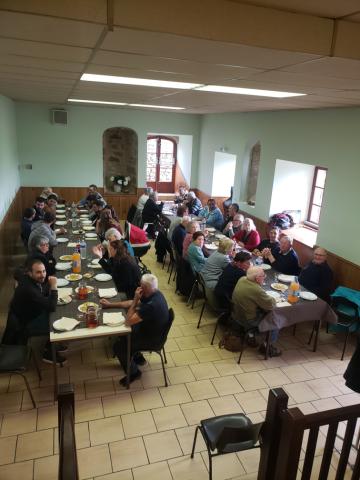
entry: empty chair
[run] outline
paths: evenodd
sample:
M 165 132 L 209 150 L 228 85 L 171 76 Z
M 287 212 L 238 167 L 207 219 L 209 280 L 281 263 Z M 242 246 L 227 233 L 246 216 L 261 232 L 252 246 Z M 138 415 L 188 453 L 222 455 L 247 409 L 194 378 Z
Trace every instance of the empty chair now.
M 215 312 L 219 315 L 216 324 L 217 325 L 219 318 L 229 312 L 230 308 L 230 302 L 228 308 L 223 308 L 218 304 L 217 299 L 213 290 L 207 287 L 206 287 L 204 279 L 201 273 L 197 273 L 198 287 L 202 296 L 204 300 L 201 310 L 197 326 L 199 329 L 205 306 L 208 306 Z
M 335 296 L 331 298 L 331 305 L 334 311 L 338 317 L 338 321 L 336 325 L 329 325 L 327 330 L 332 332 L 345 331 L 345 337 L 344 344 L 342 352 L 341 360 L 343 360 L 346 349 L 348 339 L 350 332 L 355 332 L 360 328 L 359 319 L 359 309 L 358 305 L 344 297 L 339 296 Z
M 250 419 L 240 412 L 239 414 L 233 414 L 223 415 L 207 419 L 201 421 L 199 426 L 196 427 L 191 456 L 193 459 L 195 449 L 198 431 L 200 431 L 204 439 L 207 449 L 209 461 L 209 480 L 212 480 L 212 458 L 219 455 L 256 448 L 260 448 L 260 434 L 263 423 L 253 424 Z

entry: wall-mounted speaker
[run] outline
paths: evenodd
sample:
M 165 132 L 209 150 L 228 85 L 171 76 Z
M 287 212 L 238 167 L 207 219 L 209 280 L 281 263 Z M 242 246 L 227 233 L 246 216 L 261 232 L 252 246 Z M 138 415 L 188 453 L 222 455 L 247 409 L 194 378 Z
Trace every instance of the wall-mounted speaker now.
M 52 109 L 50 110 L 51 116 L 51 122 L 54 124 L 67 125 L 68 120 L 67 115 L 68 117 L 68 113 L 66 110 L 62 109 Z

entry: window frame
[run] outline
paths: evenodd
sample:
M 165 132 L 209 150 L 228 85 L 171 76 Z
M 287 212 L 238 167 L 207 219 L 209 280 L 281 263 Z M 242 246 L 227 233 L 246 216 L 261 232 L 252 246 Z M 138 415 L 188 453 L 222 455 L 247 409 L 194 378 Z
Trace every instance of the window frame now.
M 320 205 L 314 203 L 315 189 L 316 188 L 321 188 L 324 192 L 325 190 L 326 180 L 328 169 L 328 168 L 320 166 L 315 166 L 312 185 L 310 198 L 307 216 L 306 224 L 312 227 L 313 229 L 318 230 L 319 228 L 319 223 L 316 223 L 311 220 L 310 219 L 313 206 L 316 206 L 320 208 L 319 220 L 321 214 L 322 204 Z M 316 186 L 317 176 L 319 171 L 325 171 L 326 173 L 325 181 L 324 183 L 324 187 L 320 187 Z
M 157 143 L 156 148 L 156 159 L 157 161 L 156 166 L 156 170 L 155 181 L 148 180 L 146 172 L 146 183 L 155 184 L 156 186 L 156 190 L 158 190 L 158 184 L 168 183 L 172 185 L 172 190 L 174 190 L 175 178 L 175 172 L 177 161 L 177 141 L 173 137 L 165 135 L 148 135 L 146 141 L 146 145 L 149 140 L 155 139 Z M 172 178 L 171 182 L 161 182 L 159 177 L 160 169 L 161 142 L 161 140 L 167 140 L 173 143 L 173 165 Z M 146 171 L 147 169 L 147 161 L 148 151 L 146 147 Z

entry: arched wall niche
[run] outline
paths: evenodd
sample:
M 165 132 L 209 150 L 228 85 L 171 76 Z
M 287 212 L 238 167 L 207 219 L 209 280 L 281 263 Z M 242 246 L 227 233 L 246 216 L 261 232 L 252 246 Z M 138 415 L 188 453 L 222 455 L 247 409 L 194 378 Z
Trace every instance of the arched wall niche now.
M 106 193 L 114 193 L 129 194 L 133 195 L 137 193 L 138 167 L 138 137 L 136 132 L 130 128 L 122 127 L 112 127 L 104 131 L 103 136 L 103 168 L 104 188 Z

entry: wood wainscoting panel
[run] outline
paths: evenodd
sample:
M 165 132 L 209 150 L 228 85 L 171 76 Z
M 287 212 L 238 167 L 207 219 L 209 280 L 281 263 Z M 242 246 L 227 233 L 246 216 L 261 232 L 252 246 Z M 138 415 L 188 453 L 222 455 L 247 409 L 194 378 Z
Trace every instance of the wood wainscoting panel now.
M 206 206 L 207 202 L 209 198 L 213 198 L 216 202 L 217 205 L 223 213 L 223 202 L 229 197 L 214 197 L 205 193 L 205 192 L 196 188 L 194 188 L 190 190 L 194 191 L 196 195 L 200 200 L 203 206 Z

